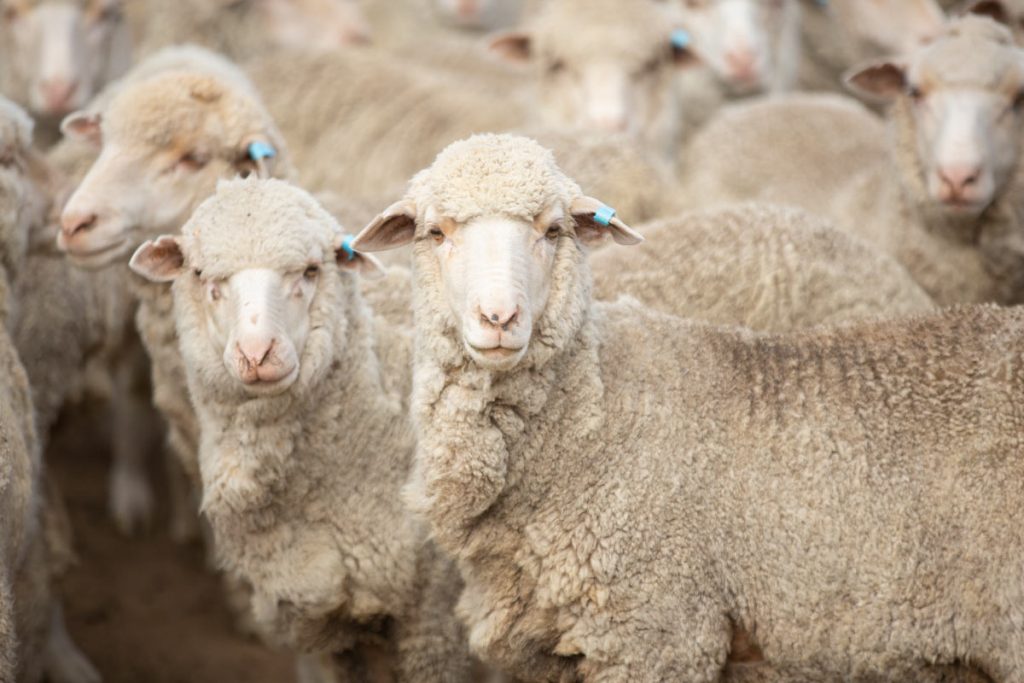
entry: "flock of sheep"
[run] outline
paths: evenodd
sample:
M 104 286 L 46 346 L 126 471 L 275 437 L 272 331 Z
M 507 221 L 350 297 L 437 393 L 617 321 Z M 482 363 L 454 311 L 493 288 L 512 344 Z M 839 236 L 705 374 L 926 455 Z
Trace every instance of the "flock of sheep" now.
M 60 592 L 72 542 L 61 495 L 41 457 L 60 414 L 86 401 L 106 400 L 112 429 L 109 514 L 124 535 L 143 529 L 155 510 L 147 441 L 161 429 L 172 474 L 172 538 L 205 543 L 241 629 L 293 654 L 300 683 L 458 681 L 967 681 L 1024 682 L 1024 310 L 1024 123 L 1024 2 L 998 0 L 0 0 L 0 682 L 96 683 L 102 678 L 65 628 Z

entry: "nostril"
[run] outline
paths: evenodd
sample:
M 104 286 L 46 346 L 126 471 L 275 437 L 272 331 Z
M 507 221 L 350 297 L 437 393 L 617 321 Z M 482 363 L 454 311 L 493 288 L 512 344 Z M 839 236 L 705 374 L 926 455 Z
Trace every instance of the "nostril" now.
M 94 227 L 98 218 L 96 214 L 90 214 L 86 215 L 73 215 L 65 216 L 62 220 L 62 230 L 66 236 L 71 237 L 79 233 L 88 231 Z

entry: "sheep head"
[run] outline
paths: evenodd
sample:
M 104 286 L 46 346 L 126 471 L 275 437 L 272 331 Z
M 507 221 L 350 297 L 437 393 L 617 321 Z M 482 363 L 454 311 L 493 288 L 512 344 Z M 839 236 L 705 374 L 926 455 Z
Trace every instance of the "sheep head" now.
M 902 58 L 880 61 L 854 71 L 846 80 L 859 93 L 894 102 L 897 125 L 916 158 L 915 165 L 929 200 L 951 215 L 975 216 L 987 209 L 1014 177 L 1022 147 L 1024 115 L 1024 53 L 1014 45 L 1010 31 L 987 18 L 969 16 L 951 21 L 940 38 Z
M 494 30 L 513 23 L 519 16 L 522 10 L 523 0 L 432 0 L 435 9 L 442 19 L 461 28 Z
M 259 4 L 265 20 L 265 30 L 271 41 L 279 47 L 291 49 L 328 51 L 349 45 L 369 42 L 371 38 L 370 27 L 358 3 L 354 0 L 256 0 Z
M 694 63 L 691 52 L 682 44 L 673 43 L 671 14 L 665 6 L 651 1 L 625 3 L 620 0 L 549 0 L 527 31 L 503 33 L 490 41 L 490 50 L 507 61 L 533 65 L 539 90 L 536 107 L 541 123 L 555 127 L 624 132 L 643 142 L 657 154 L 670 154 L 675 145 L 680 114 L 675 75 L 678 69 Z
M 219 179 L 251 174 L 280 175 L 288 173 L 284 145 L 268 114 L 253 96 L 211 75 L 187 72 L 170 72 L 124 86 L 100 113 L 79 113 L 66 119 L 63 126 L 65 134 L 92 139 L 102 146 L 98 157 L 64 208 L 58 244 L 80 266 L 94 268 L 104 267 L 127 255 L 145 238 L 178 230 L 199 203 L 213 192 Z
M 39 116 L 58 118 L 85 105 L 109 80 L 120 75 L 130 64 L 130 40 L 121 18 L 122 0 L 0 0 L 0 47 L 0 79 L 7 93 Z
M 222 182 L 214 195 L 201 204 L 178 237 L 164 236 L 142 244 L 131 259 L 132 270 L 153 282 L 175 282 L 176 307 L 193 321 L 184 344 L 193 349 L 192 356 L 204 358 L 203 367 L 224 375 L 250 395 L 280 394 L 292 386 L 303 370 L 303 360 L 311 335 L 329 336 L 330 316 L 338 313 L 329 305 L 318 307 L 318 301 L 330 300 L 342 272 L 357 272 L 371 276 L 381 272 L 380 264 L 372 257 L 355 252 L 346 241 L 338 223 L 307 193 L 280 180 L 242 179 Z
M 800 20 L 800 7 L 797 0 L 680 0 L 682 23 L 692 37 L 692 49 L 728 89 L 737 94 L 748 94 L 768 91 L 789 87 L 789 75 L 793 73 L 798 52 Z
M 551 153 L 530 139 L 505 135 L 482 135 L 448 146 L 430 168 L 415 177 L 406 198 L 377 217 L 355 240 L 355 249 L 371 252 L 416 242 L 417 267 L 437 288 L 438 302 L 460 339 L 466 354 L 481 367 L 498 371 L 515 367 L 526 355 L 538 321 L 546 314 L 559 271 L 578 256 L 578 244 L 593 244 L 610 234 L 619 244 L 636 244 L 643 240 L 600 202 L 583 195 L 578 186 L 558 168 Z

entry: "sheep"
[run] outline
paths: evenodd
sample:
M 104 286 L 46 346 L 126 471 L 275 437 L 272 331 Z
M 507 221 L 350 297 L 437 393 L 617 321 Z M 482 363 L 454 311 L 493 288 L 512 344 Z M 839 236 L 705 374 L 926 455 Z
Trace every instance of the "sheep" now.
M 987 19 L 970 16 L 951 21 L 941 38 L 907 58 L 907 67 L 890 60 L 866 67 L 850 77 L 858 89 L 889 97 L 891 137 L 887 142 L 876 119 L 865 110 L 808 95 L 732 108 L 696 137 L 687 153 L 683 196 L 696 206 L 761 199 L 793 204 L 833 218 L 841 228 L 894 255 L 940 306 L 960 302 L 1016 303 L 1024 295 L 1019 200 L 1022 174 L 1019 162 L 1022 136 L 1019 131 L 1018 90 L 1024 88 L 1024 67 L 1006 29 Z
M 469 660 L 452 608 L 459 587 L 455 568 L 426 541 L 424 525 L 405 511 L 399 495 L 413 452 L 413 438 L 403 395 L 409 382 L 410 332 L 374 318 L 361 296 L 354 274 L 374 275 L 380 264 L 349 249 L 339 225 L 308 193 L 281 180 L 239 179 L 220 182 L 214 195 L 200 205 L 177 237 L 169 235 L 144 243 L 131 259 L 132 270 L 156 283 L 173 282 L 174 312 L 191 394 L 200 420 L 203 510 L 212 527 L 219 559 L 229 571 L 253 586 L 253 610 L 258 623 L 290 647 L 303 652 L 343 653 L 356 663 L 380 648 L 394 656 L 394 681 L 467 681 Z
M 989 16 L 1011 28 L 1019 44 L 1024 42 L 1024 2 L 1020 0 L 970 0 L 960 4 L 957 10 L 961 13 L 975 13 Z
M 549 127 L 625 132 L 637 139 L 654 156 L 672 163 L 683 132 L 679 129 L 683 108 L 676 82 L 678 70 L 694 65 L 693 53 L 671 39 L 674 15 L 666 3 L 607 0 L 550 0 L 543 4 L 525 30 L 505 32 L 491 40 L 491 49 L 498 56 L 513 63 L 532 64 L 537 91 L 531 104 L 539 123 Z
M 802 29 L 803 58 L 800 67 L 799 83 L 802 89 L 843 92 L 842 75 L 847 69 L 871 59 L 908 52 L 939 34 L 944 22 L 944 13 L 934 0 L 877 0 L 870 2 L 859 0 L 830 0 L 822 2 L 808 0 L 805 4 Z
M 54 491 L 45 492 L 41 440 L 37 433 L 34 402 L 27 375 L 11 335 L 17 317 L 24 315 L 29 302 L 16 300 L 17 283 L 23 269 L 33 267 L 25 258 L 30 246 L 30 232 L 47 212 L 46 194 L 35 184 L 38 160 L 31 144 L 33 123 L 24 110 L 0 96 L 0 369 L 0 540 L 0 681 L 37 681 L 44 672 L 54 683 L 92 683 L 99 675 L 66 633 L 59 599 L 53 594 L 52 585 L 61 572 L 54 544 L 69 542 L 52 523 L 54 507 L 61 505 Z
M 416 324 L 412 410 L 418 446 L 406 500 L 430 522 L 433 539 L 458 562 L 465 584 L 457 609 L 467 626 L 471 651 L 523 680 L 719 681 L 734 630 L 752 633 L 768 664 L 791 680 L 922 680 L 929 666 L 971 662 L 996 680 L 1019 680 L 1024 667 L 1020 630 L 1020 498 L 1024 483 L 1018 444 L 1022 310 L 980 307 L 775 337 L 696 323 L 646 309 L 635 302 L 593 303 L 585 245 L 609 235 L 620 244 L 636 244 L 641 237 L 559 171 L 550 153 L 534 143 L 510 136 L 478 136 L 451 146 L 410 183 L 408 194 L 358 234 L 352 248 L 371 252 L 413 242 Z M 816 628 L 821 613 L 834 615 L 825 628 Z
M 684 104 L 682 127 L 686 132 L 700 129 L 728 101 L 755 95 L 785 92 L 794 89 L 801 56 L 801 9 L 799 0 L 674 0 L 679 12 L 678 24 L 682 27 L 684 45 L 701 63 L 704 68 L 684 70 L 679 76 Z
M 143 23 L 145 27 L 139 54 L 145 57 L 175 44 L 194 43 L 225 54 L 235 59 L 244 60 L 277 48 L 327 51 L 370 40 L 370 30 L 359 4 L 354 0 L 187 0 L 184 5 L 157 0 L 146 0 Z
M 626 293 L 655 310 L 687 318 L 695 318 L 718 324 L 737 324 L 759 331 L 782 332 L 880 315 L 905 315 L 934 308 L 930 299 L 899 263 L 857 239 L 837 231 L 831 224 L 798 209 L 754 204 L 680 215 L 639 228 L 646 241 L 635 250 L 602 249 L 591 257 L 591 268 L 595 274 L 594 297 L 608 302 Z
M 48 146 L 57 140 L 59 120 L 68 113 L 83 106 L 108 82 L 122 74 L 130 66 L 132 46 L 130 32 L 121 20 L 121 0 L 3 0 L 0 21 L 0 92 L 30 111 L 40 124 L 36 131 L 41 145 Z

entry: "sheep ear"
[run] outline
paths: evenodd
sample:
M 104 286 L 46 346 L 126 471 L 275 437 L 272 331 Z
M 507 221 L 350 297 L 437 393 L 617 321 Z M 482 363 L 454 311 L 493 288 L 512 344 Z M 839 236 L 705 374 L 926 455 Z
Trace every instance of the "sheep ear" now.
M 412 242 L 415 234 L 415 224 L 417 212 L 415 204 L 408 200 L 402 200 L 392 205 L 379 215 L 357 235 L 352 244 L 355 251 L 366 252 L 383 251 L 400 247 Z
M 163 283 L 173 281 L 182 271 L 184 267 L 184 256 L 178 241 L 174 236 L 163 235 L 155 240 L 148 240 L 138 248 L 128 264 L 132 271 L 152 282 Z
M 98 145 L 102 142 L 100 125 L 101 121 L 101 114 L 97 112 L 76 111 L 70 114 L 61 121 L 60 129 L 63 135 L 71 139 L 84 140 Z
M 857 95 L 880 99 L 892 99 L 906 90 L 906 67 L 893 61 L 882 61 L 853 69 L 844 76 L 845 83 L 849 89 Z
M 386 276 L 386 270 L 381 262 L 374 256 L 357 251 L 353 248 L 354 236 L 348 235 L 343 238 L 335 248 L 335 256 L 338 266 L 343 269 L 359 273 L 360 275 L 369 279 L 380 279 Z
M 1004 2 L 1000 0 L 976 0 L 967 4 L 963 11 L 964 14 L 974 14 L 988 17 L 999 23 L 1009 26 L 1011 25 L 1011 16 Z
M 622 245 L 635 245 L 643 242 L 644 238 L 615 216 L 615 211 L 598 200 L 587 196 L 580 196 L 573 201 L 570 210 L 576 225 L 576 234 L 583 244 L 594 244 L 603 240 L 606 234 L 610 234 L 616 243 Z
M 496 34 L 489 39 L 487 45 L 489 52 L 507 62 L 521 64 L 529 62 L 532 56 L 531 45 L 531 37 L 527 33 L 516 31 L 509 31 Z
M 676 29 L 671 32 L 670 37 L 669 46 L 673 63 L 680 69 L 686 69 L 700 64 L 701 60 L 693 49 L 692 44 L 692 38 L 690 33 L 684 29 Z

